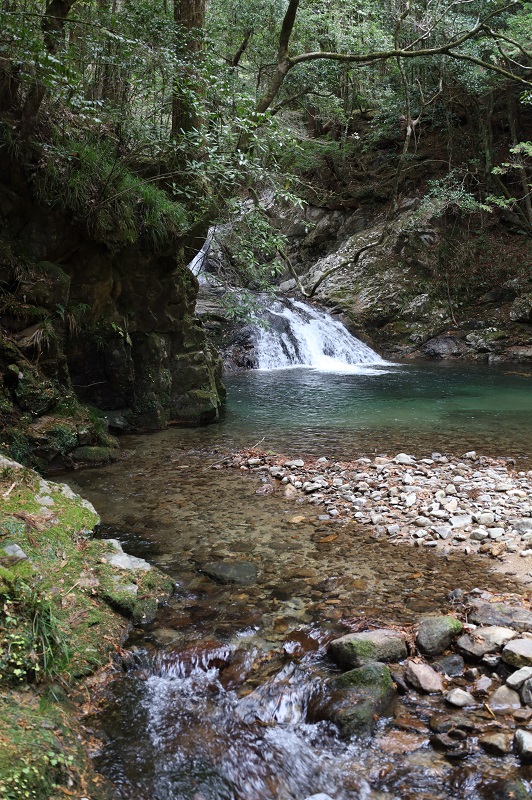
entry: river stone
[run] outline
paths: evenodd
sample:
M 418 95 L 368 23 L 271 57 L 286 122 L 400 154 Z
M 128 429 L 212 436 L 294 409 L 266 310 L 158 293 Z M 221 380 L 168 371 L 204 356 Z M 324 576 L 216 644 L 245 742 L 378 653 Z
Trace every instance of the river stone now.
M 442 657 L 436 660 L 432 664 L 432 666 L 436 671 L 449 677 L 458 677 L 463 675 L 465 666 L 463 657 L 458 654 L 454 654 Z
M 452 516 L 450 519 L 450 523 L 453 529 L 461 529 L 466 527 L 472 524 L 473 520 L 471 515 L 466 515 L 462 515 Z
M 105 542 L 114 548 L 114 552 L 106 553 L 104 556 L 110 565 L 122 569 L 136 571 L 147 571 L 151 570 L 151 566 L 149 562 L 144 559 L 133 556 L 128 554 L 123 551 L 121 543 L 116 539 L 106 539 Z
M 515 530 L 522 535 L 528 533 L 532 533 L 532 518 L 524 518 L 520 519 L 515 519 L 511 521 L 511 524 L 514 529 Z
M 532 733 L 522 729 L 516 730 L 514 741 L 517 752 L 522 760 L 528 762 L 532 762 Z
M 496 652 L 511 639 L 516 635 L 514 631 L 508 628 L 496 626 L 491 626 L 483 628 L 479 628 L 472 633 L 461 636 L 456 643 L 459 650 L 467 656 L 477 659 L 481 659 L 484 655 Z
M 217 582 L 225 584 L 231 584 L 248 585 L 256 582 L 258 575 L 257 567 L 253 563 L 247 562 L 230 563 L 221 561 L 219 562 L 212 562 L 205 565 L 201 568 L 201 571 Z
M 469 615 L 469 620 L 475 624 L 487 626 L 501 626 L 520 631 L 532 630 L 532 612 L 520 607 L 516 607 L 501 603 L 480 603 L 474 605 L 472 610 Z
M 493 734 L 487 735 L 479 739 L 479 743 L 485 751 L 493 755 L 504 756 L 510 752 L 512 740 L 512 736 L 504 733 L 495 733 Z
M 504 648 L 502 654 L 503 661 L 506 663 L 516 667 L 532 666 L 532 639 L 512 639 Z
M 524 667 L 512 673 L 506 680 L 507 685 L 516 690 L 520 688 L 524 682 L 531 678 L 532 678 L 532 667 Z
M 505 685 L 498 688 L 489 698 L 488 703 L 489 707 L 494 711 L 507 712 L 521 707 L 521 704 L 519 694 L 514 690 Z
M 17 543 L 13 543 L 11 544 L 7 544 L 2 546 L 2 550 L 6 555 L 22 560 L 27 560 L 28 558 L 27 554 L 24 551 Z
M 522 781 L 518 779 L 503 780 L 505 779 L 499 781 L 496 785 L 490 787 L 490 800 L 530 800 L 531 796 L 529 792 Z
M 339 729 L 341 738 L 353 736 L 364 737 L 372 734 L 379 717 L 392 715 L 397 696 L 389 670 L 384 663 L 375 662 L 350 671 L 329 682 L 322 707 L 318 711 L 318 718 L 334 722 Z
M 403 660 L 407 655 L 406 641 L 403 635 L 392 629 L 381 629 L 360 633 L 348 634 L 332 641 L 329 646 L 329 651 L 332 657 L 341 667 L 359 667 L 372 662 L 395 662 Z
M 426 693 L 439 693 L 443 692 L 443 685 L 441 675 L 437 673 L 434 669 L 427 664 L 408 661 L 405 667 L 405 679 L 416 689 Z
M 520 694 L 522 702 L 529 706 L 532 706 L 532 679 L 527 679 L 523 684 L 520 690 Z
M 486 675 L 482 675 L 476 682 L 474 686 L 474 691 L 476 695 L 487 696 L 491 690 L 493 686 L 493 680 Z
M 419 624 L 416 639 L 416 643 L 420 651 L 427 655 L 439 655 L 445 651 L 450 645 L 454 638 L 462 632 L 462 626 L 459 620 L 451 616 L 424 617 Z
M 476 706 L 476 702 L 473 696 L 468 692 L 458 688 L 452 690 L 445 696 L 445 700 L 450 704 L 457 707 Z
M 399 453 L 394 459 L 395 463 L 402 465 L 415 465 L 415 460 L 412 456 L 403 453 Z

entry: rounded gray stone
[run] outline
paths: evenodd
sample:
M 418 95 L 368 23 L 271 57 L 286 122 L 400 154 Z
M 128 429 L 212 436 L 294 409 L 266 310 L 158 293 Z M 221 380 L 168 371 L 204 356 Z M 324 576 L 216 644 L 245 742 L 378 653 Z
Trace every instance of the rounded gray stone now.
M 419 623 L 416 644 L 421 652 L 427 655 L 440 655 L 449 647 L 452 642 L 462 631 L 462 626 L 459 620 L 451 616 L 437 616 L 423 618 Z
M 378 630 L 349 634 L 332 641 L 329 647 L 329 651 L 332 657 L 340 666 L 351 667 L 357 667 L 374 662 L 395 662 L 403 660 L 408 655 L 404 635 L 392 629 L 378 629 Z
M 249 562 L 240 562 L 234 563 L 219 561 L 221 562 L 212 562 L 205 565 L 201 568 L 201 571 L 216 581 L 226 584 L 235 583 L 233 584 L 246 585 L 252 584 L 257 581 L 258 573 L 257 567 L 253 564 Z
M 519 668 L 527 666 L 532 666 L 532 639 L 513 639 L 503 648 L 502 657 L 505 663 L 506 663 Z

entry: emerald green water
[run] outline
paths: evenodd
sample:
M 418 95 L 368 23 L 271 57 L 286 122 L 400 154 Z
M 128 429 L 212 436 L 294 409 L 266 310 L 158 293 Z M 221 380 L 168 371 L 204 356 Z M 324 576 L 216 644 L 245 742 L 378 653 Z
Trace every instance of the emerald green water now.
M 226 377 L 228 393 L 227 409 L 221 424 L 199 431 L 184 431 L 179 435 L 184 441 L 234 447 L 251 446 L 262 440 L 262 447 L 289 453 L 300 452 L 338 457 L 356 452 L 390 451 L 396 448 L 425 455 L 433 451 L 460 453 L 473 449 L 486 455 L 528 458 L 532 455 L 532 368 L 516 365 L 502 369 L 487 366 L 407 363 L 377 367 L 358 373 L 344 374 L 301 369 L 250 372 Z

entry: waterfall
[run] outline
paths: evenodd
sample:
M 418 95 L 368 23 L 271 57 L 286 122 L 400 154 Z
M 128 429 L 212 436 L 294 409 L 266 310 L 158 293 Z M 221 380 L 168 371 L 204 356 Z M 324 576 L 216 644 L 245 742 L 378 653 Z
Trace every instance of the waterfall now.
M 325 371 L 347 372 L 368 371 L 368 366 L 380 366 L 389 364 L 369 347 L 349 333 L 345 326 L 325 312 L 300 301 L 290 299 L 282 301 L 277 300 L 260 315 L 264 325 L 257 326 L 256 341 L 256 349 L 258 360 L 258 369 L 268 370 L 295 367 L 305 367 Z
M 205 264 L 208 258 L 211 247 L 214 234 L 214 229 L 210 228 L 207 237 L 202 247 L 189 264 L 188 267 L 193 274 L 197 277 L 200 284 L 208 283 L 205 273 Z

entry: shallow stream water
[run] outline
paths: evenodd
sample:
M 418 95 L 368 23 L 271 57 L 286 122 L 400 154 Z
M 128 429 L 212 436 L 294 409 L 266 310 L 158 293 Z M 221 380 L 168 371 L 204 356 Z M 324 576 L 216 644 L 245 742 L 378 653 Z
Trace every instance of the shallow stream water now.
M 120 538 L 126 550 L 145 557 L 169 573 L 177 582 L 177 592 L 153 624 L 133 632 L 129 670 L 112 684 L 104 711 L 93 722 L 105 742 L 96 763 L 114 783 L 116 797 L 127 800 L 301 800 L 323 791 L 335 800 L 401 798 L 493 800 L 503 780 L 519 775 L 529 781 L 532 774 L 511 755 L 494 760 L 474 746 L 464 760 L 452 761 L 429 746 L 428 718 L 444 709 L 438 696 L 402 695 L 394 720 L 380 721 L 372 741 L 341 742 L 333 725 L 318 720 L 313 709 L 325 681 L 336 671 L 325 651 L 328 640 L 361 626 L 409 625 L 422 614 L 451 609 L 447 594 L 454 588 L 523 591 L 508 578 L 491 572 L 492 563 L 460 552 L 443 557 L 425 549 L 393 544 L 375 537 L 363 526 L 319 519 L 319 510 L 275 495 L 257 496 L 261 475 L 218 469 L 229 448 L 255 445 L 293 455 L 327 456 L 331 460 L 371 453 L 410 452 L 426 456 L 434 450 L 458 455 L 468 450 L 529 460 L 532 437 L 532 378 L 523 374 L 408 365 L 346 375 L 297 370 L 246 374 L 229 381 L 229 406 L 223 424 L 192 430 L 171 429 L 148 437 L 123 437 L 126 458 L 113 466 L 69 475 L 102 516 L 102 535 Z M 201 568 L 213 561 L 248 562 L 257 569 L 257 581 L 243 586 L 217 584 Z M 482 708 L 474 715 L 477 731 L 492 731 L 495 722 Z

